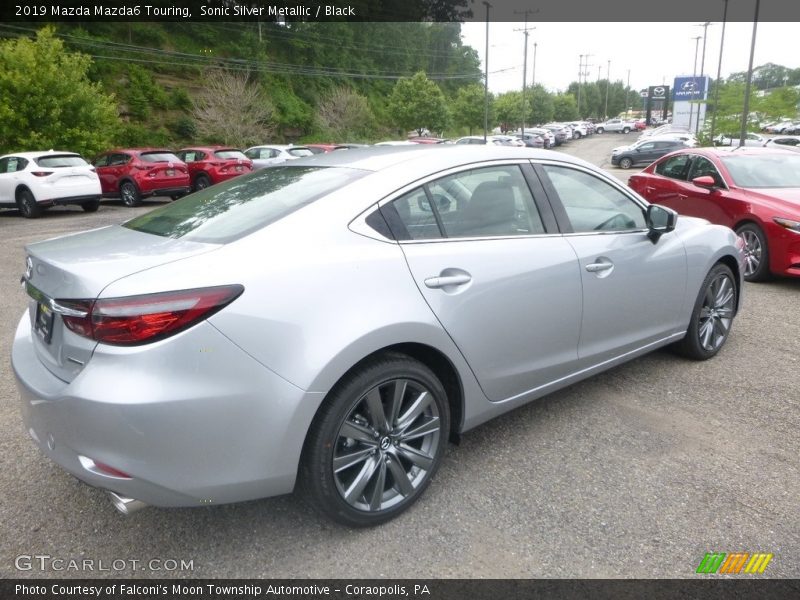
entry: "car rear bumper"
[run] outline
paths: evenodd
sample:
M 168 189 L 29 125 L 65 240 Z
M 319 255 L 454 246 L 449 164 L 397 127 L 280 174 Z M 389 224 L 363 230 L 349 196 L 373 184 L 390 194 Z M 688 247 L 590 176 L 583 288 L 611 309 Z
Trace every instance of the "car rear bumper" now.
M 12 348 L 12 363 L 19 391 L 25 427 L 42 451 L 52 460 L 88 484 L 157 506 L 192 506 L 241 501 L 292 492 L 306 431 L 323 395 L 303 391 L 256 362 L 207 322 L 160 342 L 132 348 L 98 345 L 91 360 L 71 382 L 62 381 L 47 370 L 37 357 L 27 312 L 19 322 Z M 130 475 L 130 479 L 105 474 L 93 466 L 97 461 Z
M 161 187 L 153 189 L 141 189 L 140 192 L 141 196 L 145 197 L 166 196 L 182 196 L 190 193 L 191 189 L 190 185 L 184 186 L 177 186 Z
M 75 204 L 82 205 L 91 202 L 100 201 L 102 197 L 101 194 L 96 193 L 94 194 L 82 195 L 54 198 L 39 200 L 37 198 L 37 204 L 46 206 L 61 205 L 71 205 Z

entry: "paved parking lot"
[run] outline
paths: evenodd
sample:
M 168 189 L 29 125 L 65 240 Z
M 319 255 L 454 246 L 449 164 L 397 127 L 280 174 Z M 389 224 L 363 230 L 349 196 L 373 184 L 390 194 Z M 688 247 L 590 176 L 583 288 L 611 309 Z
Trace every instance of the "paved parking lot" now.
M 452 446 L 436 479 L 417 505 L 399 518 L 377 529 L 353 531 L 328 523 L 291 496 L 226 506 L 189 509 L 147 509 L 127 518 L 116 512 L 103 493 L 78 482 L 42 456 L 23 430 L 10 364 L 10 340 L 26 302 L 18 281 L 24 267 L 24 244 L 49 237 L 118 222 L 161 204 L 157 199 L 133 210 L 108 201 L 92 216 L 74 208 L 50 210 L 40 220 L 24 220 L 12 211 L 0 211 L 0 451 L 0 577 L 47 576 L 342 577 L 482 577 L 691 577 L 706 552 L 773 552 L 765 577 L 800 577 L 800 499 L 798 391 L 800 281 L 786 280 L 746 285 L 744 305 L 724 351 L 708 363 L 687 362 L 667 352 L 657 352 L 524 407 L 466 434 L 459 446 Z M 584 157 L 626 181 L 630 171 L 620 171 L 607 164 L 609 149 L 635 137 L 606 134 L 574 142 L 566 151 Z M 19 555 L 48 555 L 55 559 L 93 560 L 93 571 L 64 570 L 64 563 L 18 560 Z M 192 570 L 173 572 L 171 561 L 192 561 Z M 642 289 L 641 302 L 648 302 L 648 290 Z

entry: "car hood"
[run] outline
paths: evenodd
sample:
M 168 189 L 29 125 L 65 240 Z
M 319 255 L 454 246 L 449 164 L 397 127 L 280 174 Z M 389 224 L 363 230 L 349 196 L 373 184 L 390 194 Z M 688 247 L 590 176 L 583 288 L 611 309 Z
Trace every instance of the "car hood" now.
M 782 216 L 795 219 L 800 221 L 800 188 L 766 188 L 761 190 L 750 189 L 742 190 L 747 199 L 769 208 L 776 212 L 775 216 Z
M 622 146 L 612 149 L 611 153 L 614 154 L 618 154 L 632 149 L 632 146 L 628 145 L 626 146 Z
M 25 247 L 30 260 L 28 281 L 39 290 L 51 298 L 60 299 L 77 299 L 96 298 L 106 286 L 118 279 L 153 267 L 217 249 L 220 245 L 168 238 L 137 231 L 118 225 L 114 225 L 31 244 Z

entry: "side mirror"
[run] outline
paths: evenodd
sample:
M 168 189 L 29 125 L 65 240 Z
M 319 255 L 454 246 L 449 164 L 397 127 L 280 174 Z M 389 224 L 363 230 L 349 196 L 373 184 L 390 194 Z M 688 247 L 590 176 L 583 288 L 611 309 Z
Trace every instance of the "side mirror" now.
M 717 184 L 712 176 L 708 175 L 704 175 L 692 179 L 692 183 L 697 186 L 704 188 L 711 189 L 715 188 Z
M 655 244 L 661 236 L 674 230 L 676 225 L 678 214 L 671 209 L 656 204 L 648 205 L 646 213 L 646 224 L 648 228 L 648 238 Z

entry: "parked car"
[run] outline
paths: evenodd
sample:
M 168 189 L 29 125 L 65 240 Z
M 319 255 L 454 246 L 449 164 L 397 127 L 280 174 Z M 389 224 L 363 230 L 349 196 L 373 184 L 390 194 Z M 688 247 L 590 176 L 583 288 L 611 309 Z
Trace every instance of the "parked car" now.
M 529 139 L 532 143 L 533 147 L 551 148 L 550 147 L 555 145 L 555 136 L 552 131 L 542 128 L 525 128 L 525 140 L 527 146 Z M 542 141 L 541 145 L 538 145 L 534 138 L 540 137 Z M 518 132 L 514 134 L 518 138 L 522 139 L 522 134 Z
M 523 142 L 526 147 L 535 148 L 542 148 L 549 147 L 549 143 L 546 145 L 545 139 L 540 135 L 533 133 L 526 129 L 524 136 L 522 134 L 518 133 L 513 134 L 513 137 Z
M 559 146 L 571 139 L 571 132 L 568 138 L 568 133 L 566 129 L 560 125 L 550 124 L 546 124 L 541 127 L 551 131 L 555 137 L 555 145 Z
M 93 162 L 101 183 L 103 196 L 108 197 L 120 197 L 124 204 L 131 207 L 140 205 L 144 197 L 165 196 L 176 199 L 191 192 L 191 181 L 187 165 L 169 150 L 154 148 L 133 148 L 108 151 L 96 157 Z
M 446 143 L 447 139 L 435 137 L 413 137 L 408 140 L 418 144 L 437 144 Z
M 306 148 L 314 154 L 320 154 L 342 149 L 348 149 L 348 146 L 344 145 L 336 144 L 331 144 L 316 143 L 312 144 L 306 144 L 304 147 Z
M 800 136 L 790 136 L 776 136 L 768 139 L 763 146 L 766 147 L 779 148 L 779 149 L 796 151 L 800 152 Z
M 573 135 L 573 139 L 580 139 L 589 135 L 587 128 L 585 123 L 581 122 L 572 122 L 568 124 L 572 129 Z
M 441 464 L 447 441 L 502 413 L 606 369 L 669 344 L 693 359 L 710 359 L 724 346 L 740 303 L 742 255 L 734 232 L 651 204 L 593 165 L 569 156 L 521 147 L 413 146 L 325 154 L 289 162 L 214 186 L 120 224 L 27 246 L 25 285 L 31 300 L 14 336 L 11 358 L 19 389 L 25 430 L 48 457 L 85 482 L 111 492 L 118 508 L 129 512 L 144 505 L 197 506 L 254 499 L 298 490 L 332 519 L 353 526 L 375 525 L 401 514 L 423 494 Z
M 746 259 L 745 280 L 762 281 L 771 275 L 800 276 L 800 155 L 776 149 L 741 147 L 731 149 L 719 148 L 685 149 L 666 156 L 629 180 L 630 186 L 647 199 L 672 208 L 682 214 L 707 219 L 735 230 L 744 244 Z
M 597 124 L 596 129 L 596 133 L 601 134 L 605 132 L 614 132 L 626 134 L 635 129 L 635 125 L 632 121 L 624 120 L 620 118 L 613 118 L 601 123 Z
M 524 147 L 528 145 L 526 141 L 524 141 L 518 137 L 511 135 L 492 135 L 489 139 L 490 143 L 497 145 L 517 147 Z M 538 147 L 543 147 L 543 141 L 541 146 Z
M 733 146 L 735 147 L 740 145 L 740 138 L 738 134 L 720 134 L 714 138 L 713 143 L 716 146 Z M 748 132 L 745 137 L 745 146 L 752 146 L 757 147 L 762 146 L 766 143 L 768 138 L 756 133 Z
M 454 144 L 461 145 L 482 145 L 487 144 L 494 145 L 517 146 L 521 147 L 526 145 L 521 140 L 513 136 L 497 134 L 498 135 L 488 135 L 484 140 L 484 136 L 465 136 L 456 140 Z
M 311 156 L 315 153 L 304 146 L 282 145 L 262 145 L 249 148 L 244 151 L 245 156 L 251 160 L 253 165 L 254 170 L 263 168 L 299 158 Z
M 651 137 L 658 136 L 669 133 L 685 133 L 689 132 L 688 127 L 667 123 L 654 129 L 646 130 L 639 136 L 639 140 Z
M 676 139 L 670 140 L 656 140 L 646 139 L 635 143 L 629 146 L 613 149 L 611 155 L 611 161 L 612 165 L 618 166 L 623 169 L 628 169 L 636 165 L 647 165 L 651 163 L 655 160 L 675 150 L 686 147 L 684 142 Z
M 196 191 L 241 175 L 251 172 L 253 168 L 252 160 L 246 157 L 242 150 L 221 146 L 214 146 L 210 147 L 199 147 L 185 148 L 176 152 L 176 156 L 186 163 L 190 174 L 192 189 Z
M 80 205 L 85 212 L 96 212 L 99 206 L 101 195 L 100 181 L 93 167 L 81 155 L 71 152 L 49 150 L 37 152 L 24 152 L 9 154 L 0 157 L 0 208 L 17 208 L 25 218 L 35 218 L 41 215 L 42 211 L 50 206 L 71 204 Z
M 646 120 L 644 119 L 638 119 L 634 121 L 633 122 L 634 130 L 637 131 L 642 131 L 646 130 L 647 126 Z
M 795 122 L 790 119 L 785 119 L 780 121 L 773 123 L 769 125 L 764 128 L 767 132 L 774 134 L 783 134 L 787 133 L 795 128 Z

